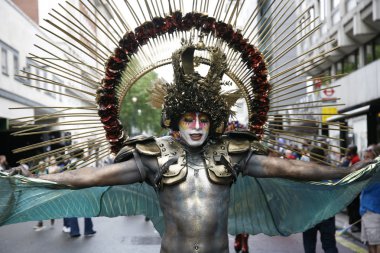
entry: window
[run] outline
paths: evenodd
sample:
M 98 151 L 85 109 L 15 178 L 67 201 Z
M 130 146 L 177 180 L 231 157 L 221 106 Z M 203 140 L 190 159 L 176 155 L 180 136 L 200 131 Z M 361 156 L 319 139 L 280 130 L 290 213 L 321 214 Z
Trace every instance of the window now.
M 40 70 L 36 68 L 36 73 L 35 71 L 36 76 L 35 79 L 36 77 L 35 83 L 36 81 L 35 85 L 36 87 L 40 87 L 40 82 L 39 78 L 40 74 Z M 41 91 L 40 89 L 39 91 Z
M 28 62 L 26 66 L 24 69 L 26 76 L 26 78 L 24 78 L 25 82 L 25 84 L 29 84 L 30 86 L 31 82 L 31 78 L 30 80 L 31 74 L 30 75 L 31 70 L 31 66 Z
M 350 11 L 354 9 L 355 8 L 357 4 L 356 0 L 348 0 L 346 3 L 346 11 Z
M 8 59 L 7 50 L 3 48 L 1 50 L 1 62 L 2 74 L 7 75 L 9 75 L 8 70 Z
M 47 93 L 49 92 L 45 90 L 48 88 L 48 85 L 46 81 L 47 77 L 47 72 L 45 71 L 43 71 L 44 80 L 43 83 L 43 88 L 45 89 L 44 92 Z
M 339 10 L 336 10 L 332 13 L 334 13 L 332 17 L 332 21 L 334 25 L 335 24 L 340 23 L 338 22 L 342 19 L 341 18 Z
M 311 7 L 309 11 L 310 22 L 314 20 L 315 18 L 315 11 L 314 7 Z M 310 28 L 311 30 L 315 28 L 315 22 L 313 22 L 310 24 Z
M 14 75 L 16 79 L 17 77 L 15 76 L 19 74 L 19 60 L 18 55 L 14 54 L 13 57 L 13 61 Z
M 62 102 L 63 101 L 63 97 L 62 99 L 63 95 L 62 94 L 64 94 L 64 87 L 60 86 L 59 87 L 59 91 L 61 94 L 59 94 L 59 101 Z
M 336 75 L 343 74 L 343 71 L 342 62 L 337 62 L 335 65 L 336 71 Z
M 326 16 L 326 0 L 320 0 L 320 12 L 319 14 L 321 21 L 325 20 Z
M 339 7 L 340 1 L 341 0 L 333 0 L 332 3 L 332 9 L 335 9 Z
M 380 37 L 377 37 L 374 41 L 374 58 L 375 60 L 380 59 Z
M 343 73 L 350 73 L 358 69 L 358 50 L 354 51 L 354 52 L 343 59 L 342 66 Z
M 339 23 L 341 19 L 339 4 L 340 4 L 340 0 L 333 0 L 332 3 L 331 10 L 332 10 L 331 14 L 332 12 L 332 23 L 335 24 Z
M 328 77 L 332 75 L 331 73 L 331 69 L 327 69 L 320 74 L 324 77 Z M 323 78 L 322 85 L 323 85 L 327 86 L 331 84 L 332 80 L 328 78 Z
M 365 64 L 368 64 L 374 61 L 374 46 L 372 42 L 365 45 Z
M 365 64 L 368 64 L 378 59 L 380 59 L 380 37 L 378 37 L 376 38 L 365 45 L 364 50 L 365 48 Z

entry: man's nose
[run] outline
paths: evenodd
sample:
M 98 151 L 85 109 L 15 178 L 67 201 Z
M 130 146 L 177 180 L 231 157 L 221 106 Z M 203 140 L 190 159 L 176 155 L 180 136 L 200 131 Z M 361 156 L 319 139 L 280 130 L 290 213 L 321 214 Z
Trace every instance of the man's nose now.
M 196 116 L 195 129 L 198 130 L 200 129 L 199 118 L 197 114 Z

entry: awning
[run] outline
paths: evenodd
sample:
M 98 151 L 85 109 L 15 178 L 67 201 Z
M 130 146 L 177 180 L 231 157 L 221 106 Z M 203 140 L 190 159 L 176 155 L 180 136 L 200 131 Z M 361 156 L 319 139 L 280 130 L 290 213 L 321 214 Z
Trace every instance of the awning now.
M 351 118 L 355 116 L 364 114 L 368 112 L 370 108 L 370 105 L 368 105 L 348 111 L 343 114 L 339 114 L 328 118 L 327 121 L 328 122 L 333 122 L 348 118 Z

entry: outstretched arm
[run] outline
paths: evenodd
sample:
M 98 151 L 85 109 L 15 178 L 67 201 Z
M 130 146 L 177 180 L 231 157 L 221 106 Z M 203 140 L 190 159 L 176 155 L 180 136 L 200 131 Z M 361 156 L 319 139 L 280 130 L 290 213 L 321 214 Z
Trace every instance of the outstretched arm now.
M 332 179 L 337 179 L 342 178 L 352 172 L 360 168 L 365 166 L 368 162 L 366 164 L 362 163 L 347 169 L 343 169 L 325 166 L 316 163 L 310 162 L 305 162 L 297 160 L 288 160 L 275 157 L 270 157 L 259 155 L 252 155 L 247 162 L 245 167 L 243 171 L 245 175 L 256 177 L 276 177 L 292 179 L 303 180 L 309 180 L 316 181 Z
M 123 162 L 114 164 L 102 167 L 87 167 L 74 170 L 66 171 L 61 173 L 51 174 L 46 174 L 38 176 L 38 178 L 56 182 L 62 184 L 80 188 L 87 187 L 98 186 L 117 185 L 134 183 L 143 181 L 145 178 L 145 173 L 141 172 L 134 159 L 133 158 Z M 21 173 L 28 176 L 26 172 Z

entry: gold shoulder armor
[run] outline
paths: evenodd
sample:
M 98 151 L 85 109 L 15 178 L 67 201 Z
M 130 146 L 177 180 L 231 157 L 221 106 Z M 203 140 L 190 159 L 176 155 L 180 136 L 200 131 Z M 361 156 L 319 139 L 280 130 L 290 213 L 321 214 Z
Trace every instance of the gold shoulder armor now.
M 239 139 L 232 139 L 229 141 L 228 148 L 228 153 L 236 154 L 237 153 L 242 153 L 247 151 L 250 149 L 251 143 L 249 140 Z
M 252 143 L 251 141 L 251 147 L 253 151 L 257 154 L 264 155 L 268 155 L 269 151 L 267 147 L 261 143 L 257 141 L 253 141 Z
M 133 146 L 126 145 L 121 149 L 115 157 L 114 159 L 114 163 L 119 163 L 127 160 L 131 158 L 133 154 L 132 155 L 134 148 Z
M 159 147 L 158 146 L 155 141 L 149 141 L 151 142 L 142 143 L 138 143 L 136 146 L 136 150 L 140 153 L 146 155 L 152 156 L 156 156 L 160 155 L 161 152 Z

